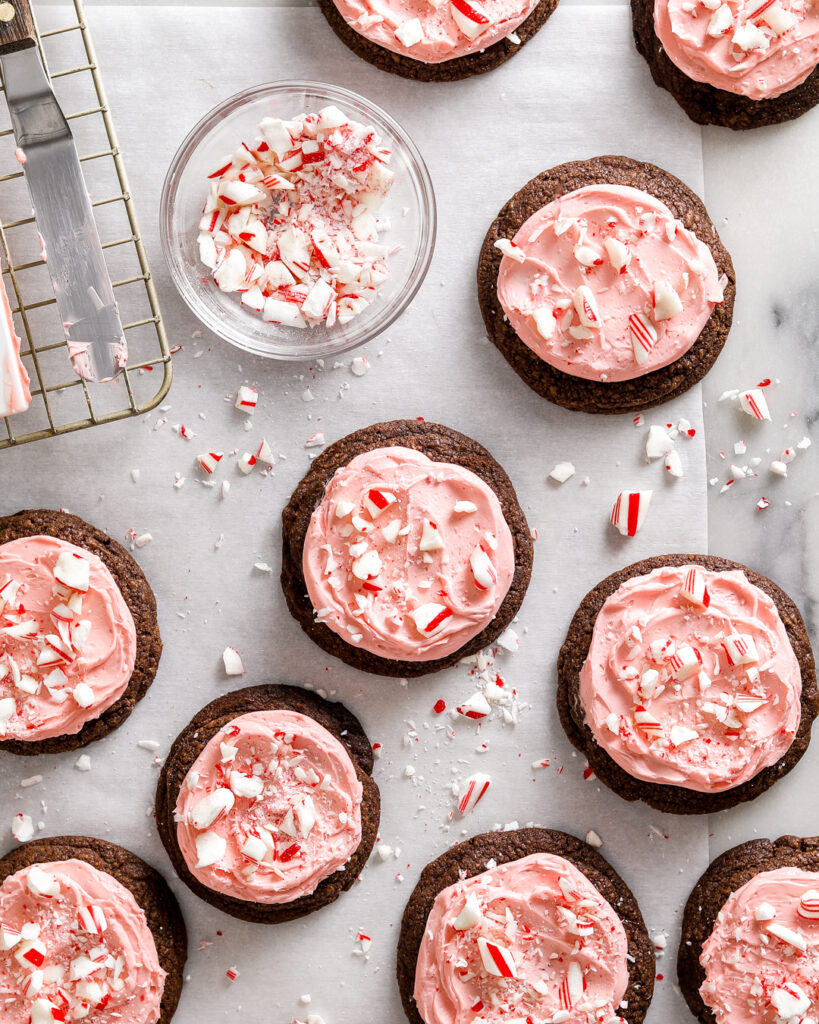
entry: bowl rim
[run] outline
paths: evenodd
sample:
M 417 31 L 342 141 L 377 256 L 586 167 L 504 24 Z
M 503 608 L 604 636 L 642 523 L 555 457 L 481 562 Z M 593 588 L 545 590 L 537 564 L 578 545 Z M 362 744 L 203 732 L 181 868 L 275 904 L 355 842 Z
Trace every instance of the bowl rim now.
M 437 198 L 427 164 L 411 136 L 394 117 L 369 98 L 344 87 L 310 79 L 283 79 L 252 86 L 230 95 L 206 112 L 188 132 L 177 148 L 166 172 L 160 196 L 159 215 L 160 242 L 164 258 L 176 291 L 200 323 L 223 341 L 256 356 L 291 362 L 340 355 L 373 340 L 386 331 L 403 314 L 414 299 L 426 278 L 435 250 L 437 238 Z M 273 95 L 290 90 L 312 91 L 327 97 L 328 101 L 362 106 L 382 121 L 402 144 L 414 169 L 422 201 L 422 234 L 427 239 L 413 265 L 410 284 L 362 336 L 338 347 L 328 347 L 319 341 L 308 351 L 265 351 L 252 344 L 243 342 L 238 332 L 216 320 L 212 322 L 202 308 L 172 241 L 172 209 L 182 175 L 190 157 L 216 124 L 246 104 L 265 95 Z

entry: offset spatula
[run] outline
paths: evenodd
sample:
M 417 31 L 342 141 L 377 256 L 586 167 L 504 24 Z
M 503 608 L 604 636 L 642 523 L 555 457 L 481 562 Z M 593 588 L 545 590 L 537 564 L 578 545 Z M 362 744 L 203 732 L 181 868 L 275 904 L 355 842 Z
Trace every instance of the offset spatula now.
M 128 350 L 72 133 L 50 86 L 37 49 L 34 23 L 28 0 L 13 0 L 0 3 L 0 61 L 12 124 L 48 266 L 74 369 L 81 378 L 91 381 L 103 381 L 115 378 L 125 364 Z

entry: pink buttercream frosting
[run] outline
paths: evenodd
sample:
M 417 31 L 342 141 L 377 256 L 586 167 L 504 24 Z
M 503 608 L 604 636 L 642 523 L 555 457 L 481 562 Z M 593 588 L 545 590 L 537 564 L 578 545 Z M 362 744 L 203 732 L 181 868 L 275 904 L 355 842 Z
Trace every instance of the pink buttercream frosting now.
M 349 753 L 339 740 L 311 717 L 287 710 L 270 710 L 241 715 L 218 732 L 208 743 L 187 774 L 176 803 L 177 840 L 188 867 L 196 879 L 208 888 L 236 899 L 269 904 L 289 903 L 313 892 L 319 883 L 333 872 L 342 870 L 362 840 L 360 805 L 363 791 Z
M 679 359 L 694 344 L 717 303 L 723 300 L 723 287 L 710 249 L 679 221 L 664 203 L 647 193 L 629 186 L 596 184 L 567 193 L 534 213 L 515 234 L 510 251 L 501 260 L 497 290 L 501 306 L 520 339 L 543 360 L 567 374 L 586 379 L 613 382 L 635 378 Z M 644 317 L 645 323 L 635 325 L 634 316 Z
M 782 1024 L 786 1021 L 809 1023 L 819 1014 L 819 873 L 785 867 L 759 873 L 730 895 L 721 909 L 711 934 L 703 945 L 700 961 L 705 970 L 705 980 L 700 989 L 701 998 L 713 1011 L 718 1024 Z
M 791 746 L 800 722 L 801 671 L 774 601 L 738 570 L 715 572 L 692 565 L 660 568 L 626 581 L 603 605 L 596 618 L 589 652 L 580 674 L 580 696 L 588 724 L 596 740 L 628 774 L 648 782 L 673 785 L 702 792 L 721 792 L 748 781 L 764 768 L 777 762 Z M 707 607 L 692 598 L 704 593 Z
M 16 333 L 5 287 L 0 276 L 0 418 L 13 415 L 24 411 L 30 406 L 31 398 L 29 377 L 20 357 L 20 339 Z
M 417 961 L 414 996 L 420 1015 L 427 1024 L 499 1024 L 505 1022 L 561 1020 L 565 1024 L 590 1024 L 614 1019 L 628 984 L 627 936 L 618 915 L 588 878 L 566 859 L 546 853 L 535 853 L 458 882 L 439 893 L 429 914 Z
M 335 473 L 311 519 L 304 546 L 303 568 L 308 594 L 319 619 L 352 644 L 377 655 L 394 660 L 427 661 L 451 654 L 484 629 L 496 614 L 511 584 L 515 566 L 513 539 L 495 491 L 475 474 L 460 466 L 430 460 L 425 454 L 401 447 L 390 447 L 364 452 Z
M 669 58 L 689 78 L 755 100 L 777 97 L 801 84 L 811 73 L 819 62 L 819 6 L 811 0 L 708 0 L 707 4 L 693 0 L 655 0 L 654 15 L 655 30 Z
M 166 975 L 160 965 L 155 942 L 144 913 L 129 890 L 110 875 L 79 859 L 31 865 L 7 877 L 0 888 L 0 1002 L 4 1024 L 46 1024 L 83 1019 L 92 1024 L 157 1024 Z
M 85 723 L 98 717 L 123 694 L 133 673 L 136 654 L 136 629 L 129 609 L 110 571 L 96 555 L 58 538 L 47 536 L 28 536 L 0 545 L 0 736 L 29 741 L 79 732 Z
M 336 7 L 350 27 L 372 42 L 394 52 L 425 63 L 436 64 L 485 49 L 514 32 L 535 8 L 537 0 L 433 0 L 335 0 Z

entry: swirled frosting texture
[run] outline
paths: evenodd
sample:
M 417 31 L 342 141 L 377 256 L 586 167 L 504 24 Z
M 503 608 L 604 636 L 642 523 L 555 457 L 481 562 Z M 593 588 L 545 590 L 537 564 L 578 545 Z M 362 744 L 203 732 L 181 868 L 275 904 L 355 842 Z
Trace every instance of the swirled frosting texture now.
M 450 0 L 335 0 L 336 7 L 349 25 L 367 39 L 391 51 L 428 64 L 436 64 L 485 49 L 507 36 L 519 27 L 537 5 L 537 0 Z M 406 25 L 418 21 L 417 31 L 405 36 Z
M 496 614 L 511 584 L 515 565 L 513 540 L 495 492 L 479 476 L 460 466 L 432 461 L 425 454 L 401 447 L 388 447 L 363 453 L 335 473 L 312 516 L 304 545 L 303 570 L 309 596 L 318 618 L 347 641 L 374 654 L 394 660 L 427 661 L 451 654 L 484 629 Z
M 627 581 L 605 602 L 596 619 L 589 652 L 580 674 L 580 696 L 587 723 L 599 745 L 629 774 L 645 781 L 716 793 L 741 785 L 781 758 L 791 746 L 800 722 L 801 672 L 775 603 L 739 570 L 716 572 L 695 565 L 659 568 Z M 686 595 L 690 585 L 696 594 L 704 586 L 709 602 L 706 608 L 696 605 Z
M 110 571 L 96 555 L 60 539 L 48 536 L 31 536 L 0 545 L 0 736 L 29 741 L 79 732 L 86 722 L 96 718 L 122 695 L 132 677 L 136 655 L 136 630 L 132 615 Z M 75 583 L 88 589 L 76 590 L 57 579 L 66 560 L 76 559 L 82 569 Z
M 288 903 L 312 892 L 324 878 L 343 867 L 360 844 L 362 787 L 347 749 L 313 718 L 284 709 L 249 713 L 236 718 L 213 737 L 191 767 L 176 802 L 177 839 L 188 868 L 199 882 L 215 891 L 240 900 L 273 904 Z
M 544 361 L 573 377 L 611 382 L 632 379 L 675 361 L 692 347 L 723 294 L 718 272 L 710 249 L 679 221 L 664 203 L 647 193 L 629 186 L 599 184 L 586 186 L 554 200 L 529 217 L 512 239 L 517 258 L 505 254 L 501 261 L 497 290 L 501 306 L 520 339 Z M 681 308 L 667 317 L 663 302 L 655 302 L 655 292 L 671 287 Z M 635 343 L 633 316 L 646 318 L 638 337 L 648 338 L 645 347 Z M 594 317 L 585 315 L 582 300 L 589 293 L 596 326 L 589 326 Z
M 438 894 L 428 918 L 417 961 L 414 997 L 425 1024 L 500 1024 L 504 1022 L 561 1020 L 567 1024 L 587 1024 L 614 1019 L 628 983 L 627 936 L 618 915 L 587 877 L 563 857 L 538 852 L 456 883 Z
M 819 7 L 810 0 L 710 0 L 707 4 L 690 0 L 655 0 L 654 15 L 655 30 L 670 60 L 689 78 L 755 100 L 774 98 L 797 87 L 809 76 L 819 61 Z
M 91 1024 L 157 1024 L 166 975 L 160 965 L 155 942 L 144 913 L 129 890 L 110 875 L 81 860 L 71 859 L 28 867 L 8 876 L 0 887 L 0 921 L 5 935 L 0 943 L 0 1002 L 4 1024 L 23 1024 L 84 1019 Z M 43 876 L 58 888 L 54 895 L 38 895 L 34 883 L 43 884 Z
M 703 945 L 700 961 L 705 970 L 705 980 L 700 989 L 701 998 L 714 1012 L 718 1024 L 772 1024 L 814 1020 L 819 1010 L 819 891 L 819 873 L 786 867 L 759 873 L 730 895 L 721 909 L 711 934 Z M 786 928 L 785 937 L 778 931 Z

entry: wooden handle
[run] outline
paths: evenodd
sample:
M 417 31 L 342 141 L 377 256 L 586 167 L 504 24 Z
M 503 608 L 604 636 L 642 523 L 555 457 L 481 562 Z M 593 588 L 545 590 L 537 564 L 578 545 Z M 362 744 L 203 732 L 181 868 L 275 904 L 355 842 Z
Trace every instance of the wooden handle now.
M 28 0 L 3 0 L 0 4 L 0 54 L 13 52 L 36 45 L 36 32 L 30 5 Z

